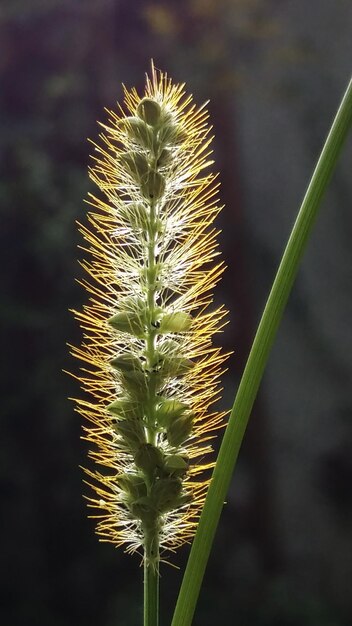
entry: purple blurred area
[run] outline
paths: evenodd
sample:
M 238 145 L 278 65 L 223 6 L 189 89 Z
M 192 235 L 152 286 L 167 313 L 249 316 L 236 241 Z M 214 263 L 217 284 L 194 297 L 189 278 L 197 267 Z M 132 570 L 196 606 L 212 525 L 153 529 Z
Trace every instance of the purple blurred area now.
M 122 98 L 121 83 L 142 89 L 151 58 L 177 82 L 185 82 L 199 105 L 207 98 L 215 136 L 215 159 L 221 182 L 221 201 L 226 205 L 218 220 L 222 253 L 228 268 L 214 299 L 230 309 L 230 323 L 217 341 L 233 352 L 224 381 L 223 409 L 231 406 L 252 338 L 285 243 L 316 160 L 351 72 L 352 44 L 352 4 L 347 0 L 296 0 L 165 0 L 3 0 L 0 9 L 1 315 L 2 345 L 1 494 L 1 541 L 0 622 L 7 626 L 136 626 L 142 623 L 142 571 L 139 560 L 98 542 L 82 496 L 86 445 L 80 440 L 81 422 L 67 398 L 78 394 L 78 385 L 61 370 L 76 371 L 65 342 L 79 344 L 81 334 L 68 309 L 81 307 L 87 296 L 74 280 L 81 276 L 76 220 L 83 220 L 88 207 L 83 201 L 91 187 L 87 176 L 90 148 L 86 138 L 97 138 L 97 120 L 104 120 L 104 107 L 113 108 Z M 272 354 L 224 510 L 193 626 L 232 624 L 239 626 L 349 626 L 352 622 L 352 426 L 351 241 L 352 235 L 351 136 L 327 195 Z M 170 559 L 180 570 L 163 565 L 161 575 L 161 624 L 169 624 L 189 549 L 185 547 Z

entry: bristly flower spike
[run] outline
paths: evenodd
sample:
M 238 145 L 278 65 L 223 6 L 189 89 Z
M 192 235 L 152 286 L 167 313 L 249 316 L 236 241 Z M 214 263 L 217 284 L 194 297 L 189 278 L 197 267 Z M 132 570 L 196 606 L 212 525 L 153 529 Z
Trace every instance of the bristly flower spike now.
M 206 108 L 195 108 L 191 96 L 185 96 L 184 85 L 175 85 L 152 65 L 143 97 L 124 88 L 126 113 L 120 106 L 118 114 L 112 111 L 95 148 L 94 164 L 89 175 L 102 192 L 102 199 L 91 195 L 89 201 L 95 211 L 88 214 L 89 226 L 80 226 L 90 258 L 82 264 L 90 278 L 81 282 L 90 294 L 89 304 L 80 312 L 75 312 L 84 332 L 83 345 L 71 350 L 84 364 L 80 381 L 87 399 L 77 400 L 78 411 L 88 420 L 83 436 L 91 445 L 90 456 L 101 469 L 86 471 L 96 495 L 89 498 L 89 505 L 97 510 L 97 532 L 102 540 L 127 545 L 127 551 L 143 550 L 146 565 L 157 569 L 160 548 L 173 551 L 193 536 L 208 485 L 210 442 L 225 416 L 210 409 L 219 396 L 218 381 L 225 356 L 211 344 L 212 335 L 224 326 L 225 308 L 208 311 L 212 300 L 211 292 L 222 274 L 223 262 L 214 263 L 217 255 L 216 230 L 211 226 L 219 211 L 216 175 L 203 172 L 213 162 L 209 160 L 211 139 Z

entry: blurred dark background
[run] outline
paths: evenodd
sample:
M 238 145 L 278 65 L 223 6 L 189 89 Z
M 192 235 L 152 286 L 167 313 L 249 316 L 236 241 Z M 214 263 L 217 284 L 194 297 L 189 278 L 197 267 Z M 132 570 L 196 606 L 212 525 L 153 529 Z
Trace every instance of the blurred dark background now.
M 80 343 L 80 332 L 68 309 L 81 307 L 87 296 L 73 280 L 79 276 L 76 219 L 82 220 L 87 209 L 82 201 L 90 187 L 86 172 L 90 150 L 86 137 L 97 137 L 96 119 L 104 119 L 103 106 L 111 108 L 122 98 L 121 82 L 142 89 L 151 58 L 176 81 L 185 81 L 199 104 L 210 97 L 209 108 L 216 135 L 215 156 L 222 182 L 221 197 L 226 206 L 217 224 L 222 230 L 221 245 L 228 269 L 215 298 L 230 308 L 230 323 L 221 339 L 226 349 L 236 349 L 224 381 L 223 406 L 230 408 L 254 331 L 285 242 L 310 175 L 352 68 L 352 5 L 350 0 L 188 0 L 2 0 L 0 8 L 1 247 L 2 414 L 1 423 L 1 623 L 7 626 L 138 626 L 142 615 L 142 571 L 138 560 L 97 541 L 92 520 L 87 520 L 80 465 L 85 463 L 86 445 L 80 440 L 81 422 L 67 398 L 79 394 L 78 387 L 61 369 L 75 369 L 65 342 Z M 351 239 L 352 233 L 351 136 L 326 198 L 272 354 L 221 521 L 194 625 L 233 624 L 240 626 L 349 626 L 352 622 L 352 430 Z M 164 565 L 161 578 L 162 624 L 169 624 L 182 573 Z M 189 549 L 184 547 L 172 560 L 183 570 Z

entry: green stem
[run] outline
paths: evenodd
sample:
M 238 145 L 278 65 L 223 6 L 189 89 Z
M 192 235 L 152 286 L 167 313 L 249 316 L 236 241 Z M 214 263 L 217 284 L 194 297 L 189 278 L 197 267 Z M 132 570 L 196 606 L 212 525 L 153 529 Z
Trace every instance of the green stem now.
M 159 622 L 159 575 L 158 560 L 155 565 L 148 563 L 149 559 L 144 558 L 144 626 L 158 626 Z M 147 546 L 145 546 L 145 550 L 147 551 Z
M 155 206 L 152 200 L 150 206 L 150 214 L 147 257 L 147 285 L 148 331 L 145 342 L 146 350 L 147 368 L 150 372 L 148 385 L 147 438 L 148 442 L 154 445 L 156 444 L 155 416 L 156 394 L 155 380 L 152 372 L 155 365 L 155 347 L 157 330 L 153 327 L 155 311 L 156 285 L 156 264 L 155 257 L 156 235 L 156 225 Z M 144 626 L 159 626 L 159 527 L 157 517 L 143 524 L 144 544 Z M 154 480 L 153 476 L 146 476 L 149 494 L 152 488 Z
M 156 223 L 154 202 L 150 202 L 150 214 L 148 242 L 147 288 L 148 329 L 148 334 L 146 338 L 146 348 L 147 368 L 151 372 L 155 364 L 155 351 L 156 331 L 153 326 L 155 309 L 155 304 L 156 288 L 155 284 L 156 276 L 155 248 L 156 244 Z M 156 395 L 154 376 L 150 375 L 148 386 L 148 429 L 148 441 L 155 445 L 155 427 L 154 422 Z
M 218 458 L 187 565 L 171 626 L 190 626 L 216 529 L 254 401 L 263 375 L 266 363 L 296 275 L 308 239 L 323 196 L 335 167 L 339 154 L 352 122 L 352 80 L 348 86 L 315 169 L 288 242 L 262 316 L 248 359 L 237 393 L 219 453 Z

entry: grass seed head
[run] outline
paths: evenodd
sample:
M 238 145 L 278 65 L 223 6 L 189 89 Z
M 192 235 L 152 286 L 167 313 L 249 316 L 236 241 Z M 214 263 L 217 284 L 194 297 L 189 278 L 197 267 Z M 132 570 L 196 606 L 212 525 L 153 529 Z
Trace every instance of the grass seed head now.
M 223 264 L 215 261 L 218 255 L 215 229 L 211 226 L 219 211 L 216 176 L 208 171 L 211 139 L 206 108 L 193 105 L 192 97 L 185 94 L 183 85 L 177 85 L 153 66 L 141 97 L 135 89 L 125 90 L 124 108 L 110 112 L 94 154 L 90 176 L 99 189 L 99 196 L 91 195 L 89 201 L 93 208 L 88 215 L 89 226 L 81 225 L 90 259 L 82 263 L 89 277 L 84 283 L 90 295 L 89 303 L 76 315 L 84 332 L 84 343 L 72 353 L 84 363 L 80 380 L 86 398 L 77 400 L 78 409 L 86 420 L 85 437 L 91 445 L 90 457 L 96 462 L 96 471 L 86 470 L 95 495 L 90 497 L 90 506 L 99 510 L 97 532 L 102 540 L 126 545 L 129 552 L 144 546 L 146 560 L 155 564 L 159 548 L 174 550 L 192 537 L 205 496 L 212 462 L 203 461 L 211 451 L 210 440 L 223 421 L 223 415 L 209 410 L 218 397 L 218 381 L 225 356 L 212 343 L 212 336 L 222 328 L 226 312 L 223 307 L 210 311 L 211 292 L 223 273 Z

